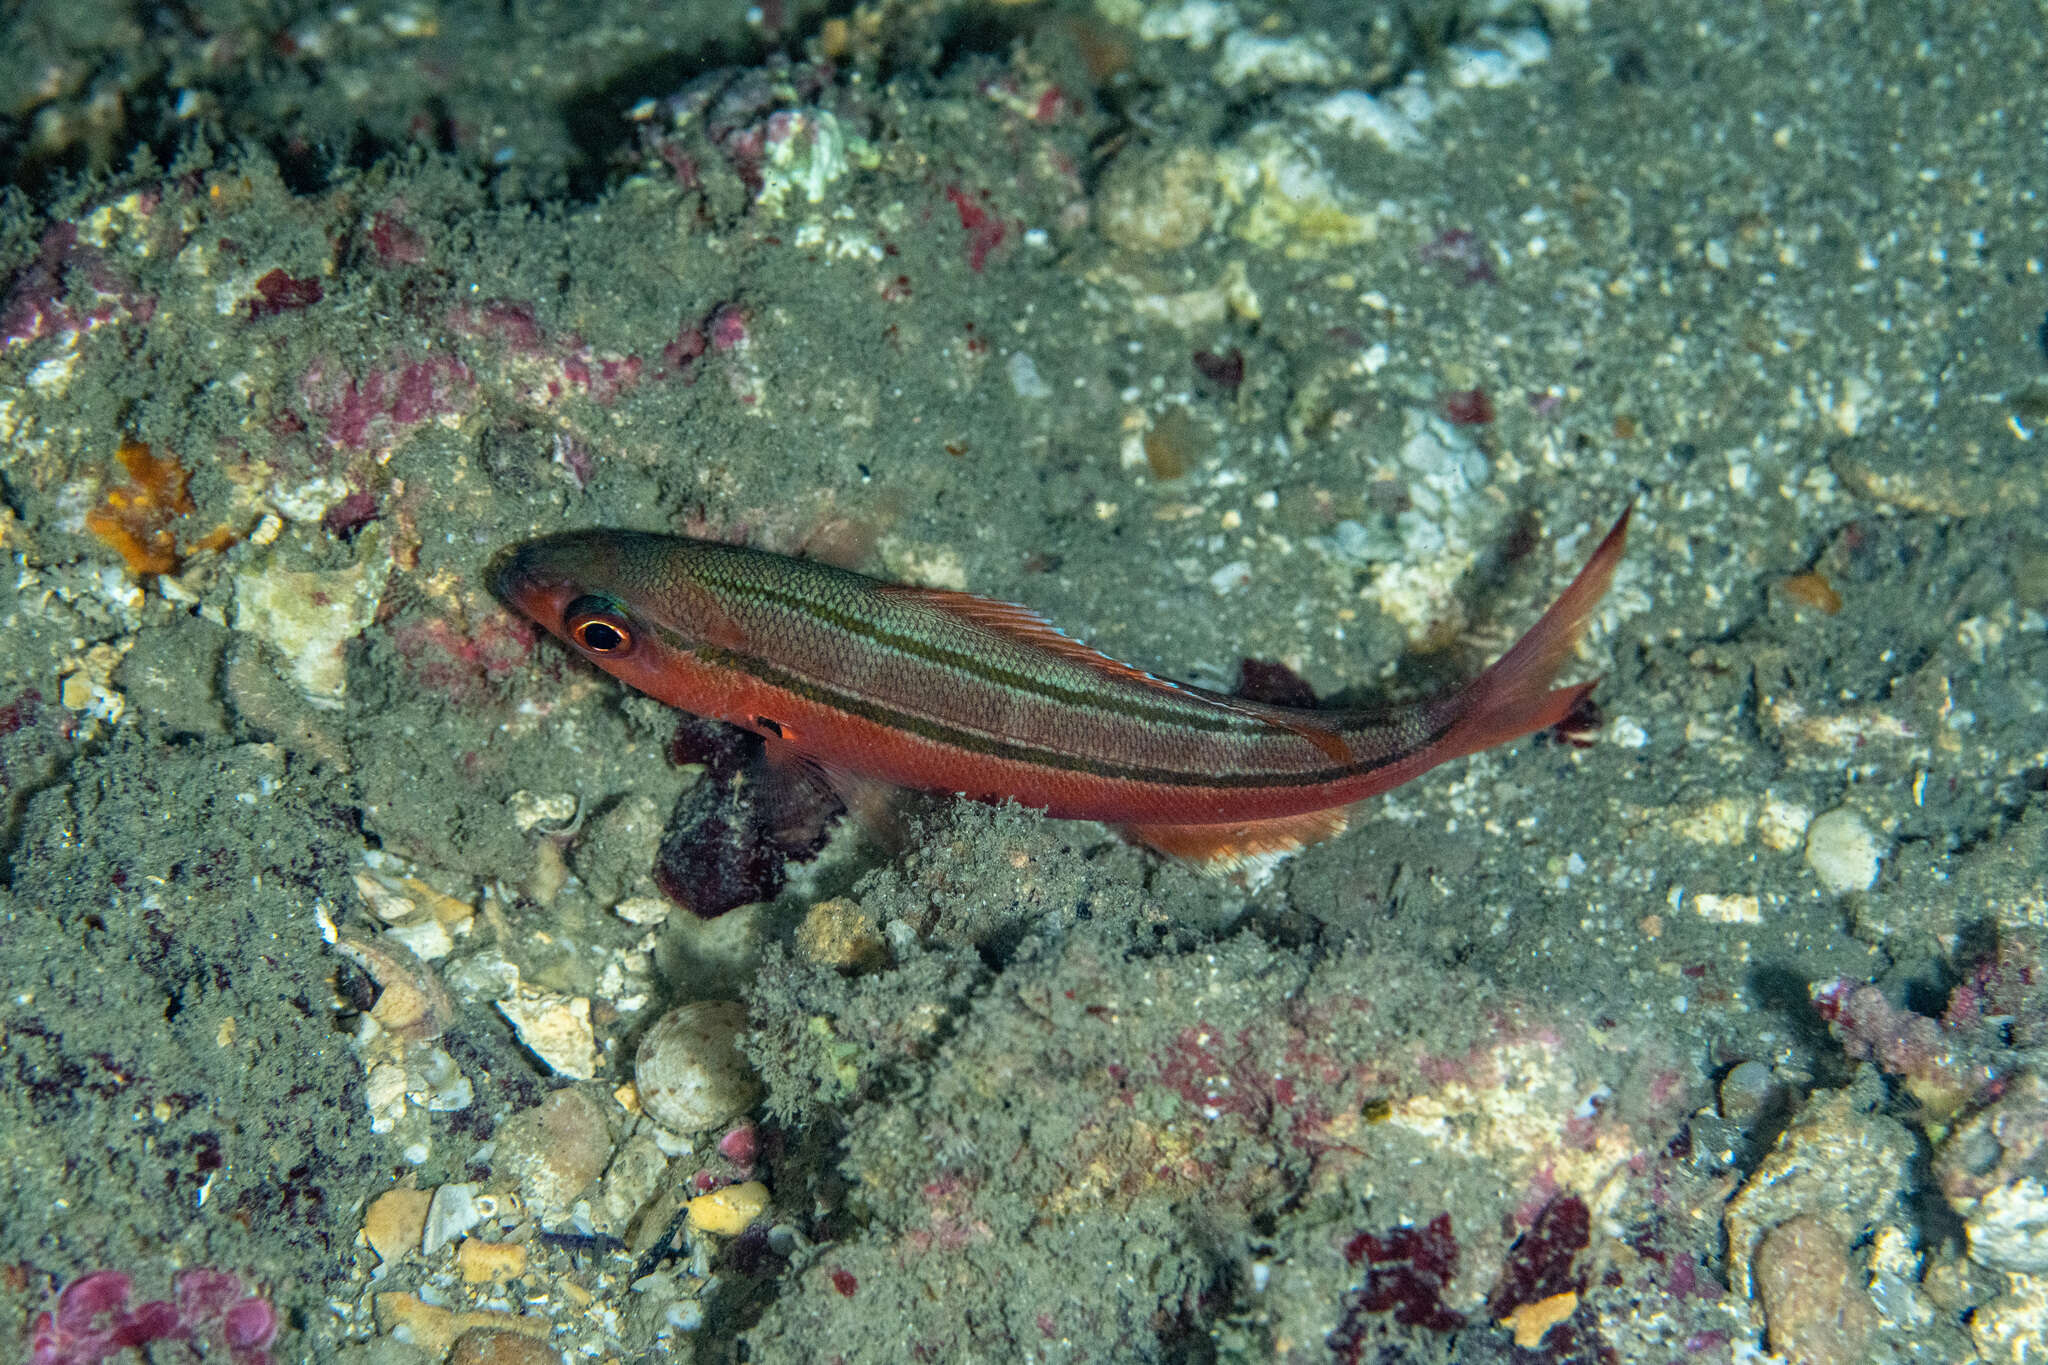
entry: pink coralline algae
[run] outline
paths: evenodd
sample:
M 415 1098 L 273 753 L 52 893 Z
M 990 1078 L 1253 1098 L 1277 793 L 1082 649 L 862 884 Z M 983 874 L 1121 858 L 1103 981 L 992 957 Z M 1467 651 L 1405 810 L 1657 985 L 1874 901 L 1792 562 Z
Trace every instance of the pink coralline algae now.
M 1491 257 L 1486 247 L 1469 229 L 1449 229 L 1420 247 L 1417 254 L 1422 263 L 1439 266 L 1458 276 L 1465 285 L 1493 282 L 1496 277 Z
M 324 361 L 315 361 L 299 381 L 300 396 L 309 415 L 324 425 L 326 442 L 337 449 L 360 451 L 387 449 L 412 429 L 441 416 L 466 412 L 474 401 L 477 386 L 470 369 L 453 356 L 434 354 L 372 370 L 359 379 Z
M 1005 240 L 1009 229 L 1004 221 L 987 206 L 988 193 L 984 190 L 979 197 L 972 196 L 959 186 L 947 186 L 945 192 L 957 212 L 961 228 L 968 238 L 968 262 L 972 272 L 981 273 L 991 252 Z
M 147 322 L 154 312 L 156 299 L 133 292 L 130 281 L 116 272 L 101 251 L 79 244 L 76 224 L 66 223 L 52 227 L 43 237 L 37 258 L 13 275 L 0 302 L 0 349 L 52 336 L 72 336 L 106 324 L 132 320 Z
M 256 297 L 249 300 L 248 313 L 251 320 L 306 308 L 322 301 L 325 292 L 320 281 L 313 277 L 295 277 L 280 268 L 269 271 L 255 281 Z
M 160 1342 L 181 1342 L 194 1358 L 213 1358 L 217 1350 L 239 1365 L 270 1365 L 270 1351 L 279 1323 L 275 1306 L 234 1274 L 198 1267 L 174 1276 L 172 1300 L 152 1300 L 130 1309 L 132 1277 L 112 1269 L 93 1272 L 73 1281 L 31 1322 L 28 1358 L 32 1365 L 93 1365 Z M 150 1360 L 166 1358 L 152 1352 Z
M 1840 979 L 1813 989 L 1815 1011 L 1830 1024 L 1848 1057 L 1872 1062 L 1897 1079 L 1918 1102 L 1936 1116 L 1949 1116 L 1988 1091 L 1998 1077 L 1978 1028 L 1982 985 L 1959 986 L 1942 1021 L 1893 1006 L 1877 986 Z
M 1457 1272 L 1459 1253 L 1448 1214 L 1439 1214 L 1424 1227 L 1396 1227 L 1383 1234 L 1360 1232 L 1346 1244 L 1344 1252 L 1347 1263 L 1364 1267 L 1364 1283 L 1347 1302 L 1345 1316 L 1329 1344 L 1340 1357 L 1356 1359 L 1355 1353 L 1347 1355 L 1345 1343 L 1357 1312 L 1390 1313 L 1400 1325 L 1439 1331 L 1454 1330 L 1464 1324 L 1464 1315 L 1449 1308 L 1442 1296 Z
M 693 364 L 708 351 L 732 353 L 744 350 L 749 340 L 747 316 L 737 304 L 721 304 L 700 320 L 681 322 L 675 335 L 652 360 L 637 354 L 598 351 L 577 332 L 550 332 L 540 322 L 530 304 L 502 299 L 452 308 L 444 321 L 452 332 L 498 352 L 498 359 L 480 358 L 478 364 L 500 370 L 504 381 L 517 385 L 528 404 L 548 409 L 571 395 L 585 395 L 601 405 L 612 405 L 646 379 L 682 378 L 694 383 Z

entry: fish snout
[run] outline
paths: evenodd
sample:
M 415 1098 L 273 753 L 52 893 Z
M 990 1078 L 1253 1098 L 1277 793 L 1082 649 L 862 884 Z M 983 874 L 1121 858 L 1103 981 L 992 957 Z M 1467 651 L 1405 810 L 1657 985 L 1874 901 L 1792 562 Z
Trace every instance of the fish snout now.
M 556 538 L 543 538 L 508 547 L 492 559 L 485 573 L 492 593 L 507 606 L 526 615 L 550 630 L 555 629 L 563 606 L 577 591 L 578 577 L 564 561 L 565 555 Z
M 529 570 L 524 561 L 525 546 L 511 546 L 503 549 L 493 556 L 486 569 L 485 577 L 492 594 L 506 605 L 516 607 L 520 604 L 521 591 L 529 578 Z

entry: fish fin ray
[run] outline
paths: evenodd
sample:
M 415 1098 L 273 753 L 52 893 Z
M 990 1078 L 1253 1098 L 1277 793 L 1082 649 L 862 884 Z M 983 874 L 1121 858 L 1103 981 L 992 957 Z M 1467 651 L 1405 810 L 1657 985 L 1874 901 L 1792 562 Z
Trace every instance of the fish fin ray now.
M 1599 681 L 1553 688 L 1554 677 L 1571 658 L 1593 612 L 1605 595 L 1624 550 L 1633 506 L 1623 512 L 1577 575 L 1540 618 L 1502 657 L 1458 694 L 1459 715 L 1430 752 L 1431 764 L 1474 753 L 1559 724 Z
M 1261 820 L 1206 824 L 1146 824 L 1121 826 L 1121 832 L 1130 840 L 1216 875 L 1240 875 L 1251 881 L 1260 881 L 1279 860 L 1311 844 L 1340 834 L 1349 824 L 1348 807 L 1342 806 L 1295 815 Z

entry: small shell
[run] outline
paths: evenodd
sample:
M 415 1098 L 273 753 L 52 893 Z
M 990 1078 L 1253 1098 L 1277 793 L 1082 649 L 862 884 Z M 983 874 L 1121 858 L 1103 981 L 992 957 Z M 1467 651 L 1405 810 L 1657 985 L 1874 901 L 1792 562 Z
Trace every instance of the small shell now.
M 644 1035 L 636 1055 L 635 1080 L 642 1109 L 659 1124 L 686 1134 L 720 1125 L 752 1108 L 761 1090 L 737 1044 L 746 1026 L 745 1007 L 733 1002 L 700 1002 L 680 1006 L 663 1015 Z

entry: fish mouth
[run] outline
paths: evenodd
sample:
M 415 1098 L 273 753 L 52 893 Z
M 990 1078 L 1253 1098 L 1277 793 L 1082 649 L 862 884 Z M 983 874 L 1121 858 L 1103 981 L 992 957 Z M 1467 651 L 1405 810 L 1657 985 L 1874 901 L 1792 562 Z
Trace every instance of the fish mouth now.
M 492 595 L 505 605 L 516 607 L 529 576 L 527 568 L 522 561 L 523 546 L 511 546 L 501 550 L 493 556 L 485 571 L 485 577 Z
M 563 604 L 577 587 L 574 578 L 563 572 L 558 562 L 561 554 L 552 537 L 507 547 L 492 558 L 486 570 L 486 579 L 493 595 L 506 606 L 553 630 Z

